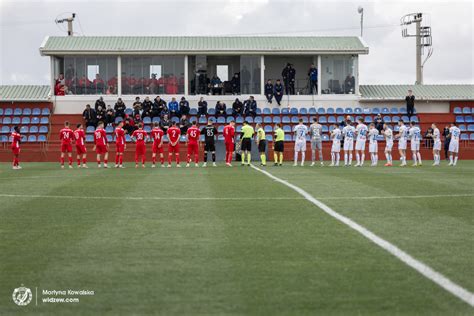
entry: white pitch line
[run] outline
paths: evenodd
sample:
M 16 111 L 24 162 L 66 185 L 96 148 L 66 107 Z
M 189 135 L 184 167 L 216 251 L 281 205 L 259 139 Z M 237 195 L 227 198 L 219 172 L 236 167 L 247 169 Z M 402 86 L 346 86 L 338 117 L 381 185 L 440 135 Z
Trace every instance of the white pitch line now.
M 40 198 L 63 199 L 92 199 L 115 200 L 178 200 L 176 201 L 183 200 L 234 200 L 238 201 L 245 200 L 304 200 L 303 198 L 297 197 L 135 197 L 119 196 L 115 197 L 111 196 L 84 196 L 62 195 L 30 195 L 4 194 L 0 194 L 0 197 L 13 198 Z
M 400 199 L 398 198 L 407 199 L 430 198 L 438 198 L 461 197 L 474 197 L 474 194 L 442 194 L 438 195 L 416 195 L 394 196 L 366 196 L 344 197 L 318 197 L 318 199 L 323 200 L 366 200 L 387 199 Z
M 270 173 L 252 165 L 251 165 L 253 169 L 264 174 L 270 178 L 292 189 L 301 195 L 307 200 L 315 205 L 329 215 L 348 226 L 352 229 L 356 231 L 406 264 L 447 291 L 473 307 L 474 307 L 474 294 L 460 286 L 422 262 L 418 260 L 391 243 L 370 231 L 366 228 L 347 217 L 343 216 L 315 198 L 304 190 L 290 183 L 275 176 Z

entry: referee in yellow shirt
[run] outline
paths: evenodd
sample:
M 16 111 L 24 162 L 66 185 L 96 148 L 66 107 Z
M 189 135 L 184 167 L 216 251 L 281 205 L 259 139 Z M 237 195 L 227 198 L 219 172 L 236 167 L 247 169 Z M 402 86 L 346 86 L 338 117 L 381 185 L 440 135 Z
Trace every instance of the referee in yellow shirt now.
M 260 124 L 256 124 L 257 136 L 256 142 L 260 156 L 261 160 L 261 166 L 266 166 L 266 137 L 264 129 L 262 125 Z
M 280 124 L 276 123 L 274 129 L 275 127 L 274 134 L 274 166 L 282 166 L 284 149 L 284 142 L 285 134 L 283 130 L 280 125 Z
M 243 121 L 243 126 L 241 132 L 241 148 L 242 166 L 246 164 L 250 167 L 251 155 L 251 150 L 252 140 L 255 132 L 252 126 L 249 125 L 247 121 Z M 247 155 L 247 162 L 245 162 L 245 158 Z

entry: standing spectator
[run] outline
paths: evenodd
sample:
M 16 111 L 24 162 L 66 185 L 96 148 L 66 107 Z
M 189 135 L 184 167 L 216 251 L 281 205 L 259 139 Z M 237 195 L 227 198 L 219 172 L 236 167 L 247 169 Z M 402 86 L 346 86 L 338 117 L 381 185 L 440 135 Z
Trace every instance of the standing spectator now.
M 87 128 L 88 126 L 92 126 L 95 128 L 97 125 L 97 118 L 95 110 L 91 108 L 90 104 L 88 104 L 87 103 L 86 108 L 83 112 L 83 117 L 85 121 Z
M 179 122 L 179 127 L 181 131 L 181 134 L 186 134 L 187 131 L 190 126 L 190 123 L 185 114 L 183 114 Z
M 430 126 L 425 133 L 424 137 L 425 139 L 425 144 L 427 148 L 433 148 L 434 140 L 432 134 L 433 136 L 434 131 L 432 127 Z
M 251 79 L 251 75 L 249 71 L 246 66 L 243 66 L 242 70 L 241 71 L 240 78 L 241 80 L 242 94 L 246 94 L 250 93 L 250 89 L 249 88 Z
M 68 81 L 72 81 L 75 76 L 75 70 L 72 64 L 69 64 L 68 67 L 65 72 L 65 79 Z
M 199 116 L 203 116 L 207 115 L 207 110 L 208 106 L 207 101 L 205 101 L 203 97 L 200 97 L 200 99 L 198 103 L 198 114 Z
M 295 78 L 296 72 L 295 70 L 290 63 L 287 63 L 286 67 L 282 70 L 282 76 L 285 87 L 285 93 L 287 94 L 294 95 L 295 93 Z
M 133 106 L 134 115 L 139 114 L 142 109 L 142 103 L 140 101 L 140 97 L 137 96 L 135 99 L 135 103 L 134 101 Z
M 175 117 L 179 117 L 179 106 L 178 102 L 177 102 L 175 97 L 172 97 L 172 99 L 169 103 L 168 106 L 169 114 L 170 118 Z
M 105 91 L 105 86 L 104 81 L 100 76 L 100 74 L 96 74 L 95 78 L 92 83 L 92 85 L 95 91 L 93 92 L 99 94 L 103 94 Z
M 114 123 L 114 119 L 115 115 L 113 108 L 112 109 L 111 105 L 107 105 L 106 114 L 106 123 L 107 125 L 112 124 Z
M 160 117 L 166 115 L 164 114 L 168 114 L 168 109 L 165 101 L 159 96 L 157 96 L 154 101 L 153 107 L 152 110 L 153 117 Z
M 226 117 L 226 105 L 225 103 L 221 101 L 217 101 L 215 108 L 215 116 L 216 118 L 220 116 L 222 116 Z
M 232 92 L 233 95 L 240 94 L 240 78 L 238 73 L 235 73 L 230 82 L 231 86 Z
M 279 106 L 281 106 L 281 102 L 283 95 L 283 86 L 281 83 L 280 79 L 277 79 L 274 88 L 274 96 L 276 101 Z
M 450 127 L 449 125 L 446 125 L 444 129 L 442 134 L 444 137 L 444 146 L 445 158 L 448 162 L 449 158 L 449 145 L 451 140 Z
M 252 116 L 254 119 L 257 114 L 257 103 L 254 98 L 254 96 L 250 96 L 248 100 L 245 101 L 245 115 L 247 116 L 251 115 L 249 116 Z
M 62 74 L 61 72 L 55 82 L 55 95 L 63 96 L 66 95 L 68 90 L 66 84 L 66 83 L 63 72 Z
M 222 82 L 220 78 L 216 75 L 214 75 L 211 79 L 210 84 L 210 88 L 212 92 L 212 95 L 221 95 L 222 93 Z
M 120 97 L 117 101 L 115 104 L 114 108 L 115 112 L 115 116 L 117 117 L 121 116 L 120 117 L 124 118 L 125 114 L 126 106 Z
M 183 95 L 179 103 L 179 113 L 182 115 L 189 115 L 190 109 L 189 103 L 185 98 Z
M 310 94 L 317 94 L 318 92 L 318 70 L 313 63 L 312 63 L 308 72 L 308 78 L 310 90 Z
M 408 94 L 405 99 L 406 103 L 407 113 L 408 118 L 409 116 L 409 120 L 411 120 L 411 116 L 413 116 L 415 109 L 415 97 L 412 93 L 412 90 L 408 90 Z
M 97 99 L 95 103 L 95 107 L 94 107 L 97 112 L 99 106 L 103 108 L 106 108 L 106 105 L 104 101 L 102 96 L 100 96 L 99 99 Z
M 264 92 L 266 97 L 269 104 L 272 104 L 272 101 L 274 93 L 274 86 L 271 79 L 269 79 L 265 85 Z
M 384 121 L 380 113 L 375 117 L 374 121 L 375 127 L 379 132 L 380 136 L 383 129 Z
M 243 115 L 243 113 L 244 107 L 242 102 L 241 102 L 237 97 L 233 103 L 232 108 L 233 115 L 235 116 L 235 117 Z
M 344 82 L 344 92 L 345 94 L 349 94 L 349 93 L 353 94 L 355 90 L 355 78 L 353 75 L 349 74 L 348 74 Z
M 106 113 L 105 108 L 103 108 L 100 106 L 99 106 L 97 111 L 96 112 L 96 116 L 99 123 L 101 121 L 104 122 L 106 121 Z
M 168 129 L 171 125 L 171 122 L 167 114 L 164 114 L 162 119 L 160 121 L 160 128 L 164 131 L 165 135 Z
M 153 104 L 149 98 L 148 95 L 143 102 L 142 105 L 142 118 L 147 117 L 152 117 L 152 110 Z

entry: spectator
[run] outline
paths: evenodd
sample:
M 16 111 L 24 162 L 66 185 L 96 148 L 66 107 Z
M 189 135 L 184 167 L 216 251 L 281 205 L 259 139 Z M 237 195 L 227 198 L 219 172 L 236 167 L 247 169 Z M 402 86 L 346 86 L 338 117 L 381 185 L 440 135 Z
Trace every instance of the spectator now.
M 232 93 L 233 95 L 240 94 L 240 80 L 238 72 L 237 74 L 236 72 L 230 82 L 231 84 Z
M 140 101 L 140 97 L 137 96 L 135 99 L 135 102 L 133 104 L 133 111 L 134 115 L 139 114 L 142 109 L 142 103 Z
M 264 91 L 265 93 L 265 95 L 269 104 L 272 104 L 272 101 L 274 93 L 274 86 L 271 79 L 269 79 L 265 85 Z
M 237 97 L 233 103 L 232 108 L 233 115 L 236 116 L 234 117 L 240 116 L 244 115 L 243 114 L 244 107 L 242 102 L 241 102 Z
M 55 95 L 63 96 L 67 94 L 67 87 L 65 83 L 64 73 L 60 73 L 58 77 L 55 82 Z
M 139 123 L 142 123 L 141 115 L 138 113 L 136 114 L 135 114 L 133 119 L 136 127 L 137 126 L 138 126 Z
M 114 86 L 109 86 L 106 92 L 107 95 L 111 95 L 116 94 L 115 91 L 115 90 Z
M 310 94 L 317 94 L 318 92 L 318 70 L 313 63 L 312 63 L 308 72 L 308 78 L 310 90 Z
M 65 79 L 68 81 L 72 81 L 75 76 L 75 70 L 72 64 L 69 64 L 68 67 L 65 72 Z
M 246 66 L 243 66 L 240 76 L 241 81 L 242 93 L 245 94 L 251 93 L 249 88 L 251 79 L 251 75 Z
M 89 94 L 89 90 L 92 84 L 90 80 L 84 75 L 79 79 L 78 86 L 79 90 L 78 88 L 80 94 Z M 104 108 L 105 110 L 105 107 Z
M 87 103 L 86 108 L 83 112 L 83 117 L 85 121 L 85 125 L 88 126 L 92 126 L 95 128 L 97 125 L 97 118 L 95 110 L 91 108 L 90 104 L 88 104 Z
M 100 76 L 99 74 L 96 74 L 95 78 L 92 83 L 93 86 L 95 90 L 94 92 L 99 94 L 99 93 L 101 94 L 105 92 L 105 85 L 103 80 Z
M 154 101 L 154 103 L 152 109 L 152 113 L 153 117 L 160 117 L 166 114 L 168 114 L 168 109 L 165 101 L 159 96 L 157 96 Z
M 344 82 L 344 93 L 349 94 L 349 93 L 353 94 L 355 91 L 355 77 L 350 74 L 348 74 Z
M 181 99 L 180 103 L 179 101 L 179 111 L 180 115 L 189 115 L 190 109 L 189 102 L 186 100 L 184 96 Z
M 183 114 L 179 122 L 179 126 L 182 135 L 185 135 L 190 125 L 190 124 L 189 120 L 188 120 L 186 115 Z
M 285 93 L 287 94 L 294 95 L 295 93 L 295 78 L 296 72 L 295 70 L 290 63 L 287 63 L 286 67 L 282 70 L 282 76 L 285 87 Z
M 445 159 L 448 160 L 449 160 L 449 146 L 451 138 L 450 131 L 450 126 L 448 125 L 446 125 L 444 129 L 442 134 L 444 137 L 444 145 Z
M 118 98 L 117 102 L 116 102 L 114 107 L 115 113 L 115 117 L 120 117 L 124 118 L 125 114 L 126 106 L 122 100 L 121 98 Z
M 164 114 L 162 120 L 161 118 L 159 125 L 160 123 L 160 127 L 164 132 L 166 136 L 166 134 L 168 129 L 171 125 L 171 120 L 170 122 L 169 118 L 167 114 Z
M 106 114 L 106 123 L 107 125 L 115 123 L 114 122 L 115 112 L 111 106 L 112 105 L 107 105 Z
M 220 116 L 222 116 L 226 117 L 226 105 L 225 103 L 221 101 L 217 101 L 215 108 L 215 116 L 216 118 Z
M 203 97 L 200 97 L 200 99 L 198 103 L 198 114 L 199 116 L 203 116 L 207 115 L 207 110 L 208 106 L 207 101 L 205 101 Z
M 248 100 L 245 101 L 245 115 L 247 116 L 251 115 L 249 116 L 252 116 L 254 119 L 257 114 L 257 103 L 254 98 L 254 96 L 250 96 Z
M 279 106 L 281 106 L 281 102 L 283 95 L 283 86 L 281 83 L 280 79 L 277 79 L 274 88 L 274 96 L 276 101 Z
M 415 97 L 412 93 L 412 90 L 408 90 L 408 94 L 405 99 L 406 103 L 407 115 L 409 118 L 409 120 L 411 120 L 411 116 L 413 116 L 415 109 Z
M 105 122 L 106 122 L 106 113 L 105 108 L 103 108 L 100 106 L 99 106 L 96 112 L 97 121 L 100 122 L 100 121 Z
M 123 128 L 126 130 L 127 134 L 131 135 L 134 132 L 135 128 L 134 120 L 130 117 L 128 116 L 130 115 L 125 115 L 124 124 Z
M 149 98 L 148 95 L 143 102 L 142 105 L 142 118 L 147 117 L 152 117 L 152 110 L 153 104 Z
M 170 118 L 175 117 L 179 117 L 179 106 L 178 102 L 177 102 L 175 97 L 172 97 L 172 99 L 169 103 L 168 106 L 169 114 Z
M 99 99 L 96 100 L 95 105 L 95 110 L 97 111 L 99 106 L 103 108 L 106 108 L 106 105 L 104 101 L 102 96 L 100 96 Z
M 374 121 L 375 127 L 379 132 L 380 136 L 381 134 L 382 129 L 383 131 L 383 126 L 385 122 L 384 121 L 380 113 L 375 117 Z
M 434 140 L 432 136 L 434 131 L 432 127 L 430 126 L 425 133 L 424 137 L 425 139 L 425 143 L 427 148 L 432 148 L 434 143 Z
M 220 78 L 216 75 L 214 75 L 211 79 L 210 84 L 210 88 L 212 92 L 212 95 L 221 95 L 222 93 L 222 82 Z

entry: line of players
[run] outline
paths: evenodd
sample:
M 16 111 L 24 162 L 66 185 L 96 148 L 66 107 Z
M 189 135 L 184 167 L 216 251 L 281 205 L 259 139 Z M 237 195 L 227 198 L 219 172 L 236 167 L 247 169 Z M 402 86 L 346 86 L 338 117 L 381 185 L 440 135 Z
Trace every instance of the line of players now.
M 341 130 L 338 125 L 334 124 L 330 136 L 332 141 L 331 154 L 331 166 L 339 166 L 341 146 L 344 152 L 344 166 L 351 166 L 353 158 L 354 140 L 356 155 L 356 167 L 363 166 L 365 159 L 365 150 L 367 137 L 369 141 L 369 151 L 371 158 L 371 166 L 376 166 L 378 162 L 378 143 L 377 138 L 379 132 L 373 123 L 367 127 L 360 118 L 355 128 L 350 120 L 346 120 L 345 127 Z M 414 122 L 410 122 L 408 127 L 402 120 L 398 122 L 399 130 L 397 136 L 385 123 L 382 132 L 386 142 L 385 151 L 386 162 L 385 166 L 393 166 L 392 151 L 394 139 L 398 139 L 398 148 L 400 155 L 400 166 L 406 166 L 406 152 L 408 140 L 410 140 L 413 160 L 413 166 L 422 165 L 420 150 L 421 132 Z M 192 126 L 186 131 L 187 155 L 187 167 L 193 159 L 198 167 L 200 138 L 204 134 L 204 162 L 203 167 L 207 166 L 208 154 L 212 155 L 212 165 L 216 166 L 216 149 L 217 130 L 210 119 L 204 128 L 198 129 L 196 122 L 192 122 Z M 140 163 L 145 167 L 146 142 L 152 141 L 152 167 L 156 167 L 157 156 L 159 155 L 161 166 L 165 167 L 164 148 L 163 140 L 165 133 L 156 123 L 149 135 L 139 123 L 139 128 L 130 136 L 136 144 L 135 153 L 136 168 Z M 299 153 L 301 153 L 301 165 L 304 166 L 306 147 L 306 136 L 310 134 L 313 167 L 318 153 L 321 165 L 323 165 L 322 142 L 322 126 L 315 117 L 308 130 L 301 119 L 294 129 L 295 136 L 294 159 L 294 166 L 297 165 Z M 72 143 L 75 142 L 78 167 L 87 168 L 86 159 L 87 151 L 85 145 L 85 132 L 82 124 L 78 124 L 74 132 L 70 127 L 69 122 L 65 122 L 64 127 L 60 132 L 61 148 L 60 166 L 64 168 L 66 155 L 69 161 L 69 168 L 72 168 Z M 266 141 L 265 132 L 261 124 L 256 124 L 256 131 L 245 121 L 240 136 L 239 143 L 243 165 L 250 165 L 252 143 L 256 134 L 255 140 L 260 156 L 261 167 L 266 165 Z M 97 155 L 97 162 L 99 169 L 103 160 L 104 168 L 108 168 L 108 159 L 109 145 L 103 122 L 99 122 L 98 126 L 94 133 L 94 150 Z M 179 159 L 181 131 L 173 122 L 166 132 L 168 139 L 168 167 L 171 167 L 172 159 L 175 155 L 176 166 L 181 167 Z M 231 166 L 232 156 L 235 149 L 235 122 L 232 121 L 224 127 L 223 133 L 226 152 L 225 160 L 227 166 Z M 123 168 L 123 154 L 126 148 L 125 132 L 122 121 L 114 130 L 116 147 L 115 168 Z M 280 124 L 275 124 L 274 135 L 274 164 L 281 166 L 283 161 L 284 143 L 285 134 Z M 450 158 L 450 165 L 456 165 L 458 158 L 460 130 L 453 122 L 450 128 L 450 142 L 449 146 Z M 21 136 L 17 125 L 12 134 L 13 169 L 20 169 L 19 159 Z M 434 140 L 433 150 L 434 166 L 440 165 L 441 138 L 439 129 L 432 123 L 433 134 L 427 135 Z

